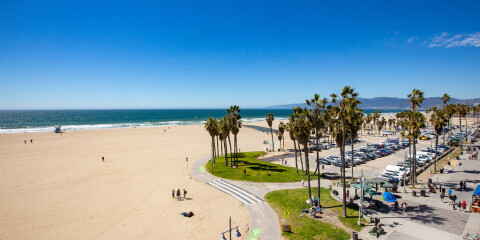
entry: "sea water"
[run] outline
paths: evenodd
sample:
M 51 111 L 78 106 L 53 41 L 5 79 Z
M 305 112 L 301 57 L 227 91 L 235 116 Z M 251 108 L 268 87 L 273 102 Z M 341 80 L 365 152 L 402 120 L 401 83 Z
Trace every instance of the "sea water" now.
M 53 131 L 56 127 L 61 126 L 63 131 L 119 128 L 145 127 L 179 125 L 202 124 L 210 117 L 219 119 L 227 114 L 226 109 L 143 109 L 125 110 L 120 110 L 6 110 L 0 111 L 0 133 L 12 133 Z M 282 120 L 287 121 L 293 111 L 292 109 L 242 109 L 241 114 L 243 122 L 265 121 L 265 116 L 269 113 L 274 114 L 276 120 Z M 382 113 L 391 113 L 400 112 L 401 110 L 390 110 L 382 110 Z M 364 109 L 364 113 L 371 113 L 378 109 Z

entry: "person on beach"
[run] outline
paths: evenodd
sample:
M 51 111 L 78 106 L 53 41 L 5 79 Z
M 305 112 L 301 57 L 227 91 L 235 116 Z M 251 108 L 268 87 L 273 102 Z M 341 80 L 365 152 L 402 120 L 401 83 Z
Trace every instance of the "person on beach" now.
M 399 201 L 395 201 L 394 204 L 394 210 L 397 211 L 399 203 L 397 202 Z
M 172 189 L 172 198 L 175 198 L 175 191 L 176 190 Z
M 104 156 L 102 156 L 102 162 L 104 162 Z
M 243 171 L 244 175 L 246 175 L 246 168 L 244 168 Z
M 186 200 L 186 196 L 187 192 L 184 188 L 183 191 L 183 195 Z
M 466 212 L 466 205 L 467 207 L 466 201 L 463 201 L 462 204 L 463 211 Z
M 407 203 L 405 202 L 404 202 L 400 205 L 402 205 L 403 212 L 406 212 L 407 207 Z
M 460 186 L 460 190 L 464 189 L 463 188 L 463 182 L 461 180 L 459 184 Z
M 302 186 L 303 188 L 304 186 L 304 179 L 301 180 Z
M 24 144 L 26 144 L 26 140 L 24 140 Z
M 33 139 L 32 140 L 31 138 L 30 143 L 33 143 Z
M 181 196 L 181 193 L 179 188 L 177 191 L 177 200 L 180 200 Z

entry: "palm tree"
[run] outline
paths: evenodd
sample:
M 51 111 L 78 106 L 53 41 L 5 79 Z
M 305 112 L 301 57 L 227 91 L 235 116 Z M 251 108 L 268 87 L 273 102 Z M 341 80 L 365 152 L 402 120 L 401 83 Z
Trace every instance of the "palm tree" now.
M 226 142 L 228 135 L 229 137 L 230 132 L 229 119 L 225 116 L 220 120 L 219 125 L 219 132 L 221 133 L 223 140 L 224 144 L 225 162 L 226 166 L 228 166 L 228 157 L 227 140 Z
M 409 100 L 408 104 L 409 103 L 412 104 L 412 112 L 416 112 L 416 108 L 421 106 L 420 105 L 424 99 L 424 93 L 421 91 L 417 89 L 413 89 L 412 92 L 413 93 L 408 94 L 407 97 Z M 413 146 L 414 156 L 413 161 L 416 161 L 416 151 L 415 153 L 416 145 L 416 141 L 417 137 L 416 136 L 413 140 Z M 413 132 L 412 135 L 415 135 Z M 416 167 L 417 166 L 413 167 L 416 168 Z M 414 172 L 415 174 L 417 173 L 415 172 Z
M 443 105 L 442 109 L 445 109 L 445 104 L 450 101 L 451 98 L 450 95 L 449 95 L 445 93 L 441 98 L 442 102 L 443 100 Z
M 456 111 L 455 107 L 456 106 L 452 104 L 448 104 L 445 108 L 445 115 L 448 120 L 449 136 L 450 140 L 449 145 L 452 146 L 452 142 L 451 138 L 452 132 L 451 120 Z
M 381 112 L 382 111 L 378 110 L 374 112 L 373 115 L 373 122 L 376 128 L 378 129 L 378 125 L 381 114 Z M 377 133 L 380 134 L 380 132 Z
M 345 170 L 345 156 L 346 122 L 347 120 L 352 114 L 353 109 L 355 109 L 359 103 L 358 98 L 358 93 L 354 92 L 354 89 L 349 86 L 345 86 L 339 97 L 335 94 L 331 94 L 332 103 L 336 103 L 339 102 L 337 106 L 333 108 L 333 113 L 340 119 L 341 123 L 342 134 L 341 141 L 341 152 L 343 179 L 343 217 L 347 217 L 346 208 L 346 182 L 344 170 Z
M 210 135 L 212 139 L 211 145 L 212 149 L 211 169 L 212 175 L 213 173 L 213 167 L 215 160 L 215 137 L 217 134 L 217 127 L 218 123 L 217 120 L 211 117 L 209 117 L 204 126 Z
M 296 140 L 294 134 L 295 128 L 294 124 L 295 124 L 293 117 L 293 114 L 292 114 L 288 124 L 286 124 L 286 129 L 289 133 L 290 138 L 294 143 L 295 161 L 296 171 L 297 176 L 298 174 L 298 168 L 297 151 Z M 302 164 L 302 172 L 303 170 L 303 162 Z
M 434 169 L 436 173 L 436 163 L 438 160 L 437 152 L 438 148 L 438 140 L 439 136 L 443 131 L 443 130 L 447 123 L 447 119 L 445 117 L 444 111 L 443 107 L 442 110 L 436 110 L 438 109 L 434 106 L 431 110 L 432 113 L 429 120 L 432 125 L 434 128 L 436 134 L 435 135 L 435 165 Z
M 285 123 L 281 122 L 280 122 L 278 127 L 278 131 L 279 133 L 282 137 L 283 142 L 283 146 L 282 147 L 283 151 L 285 151 L 284 146 L 284 141 L 285 141 L 284 137 L 285 127 L 286 127 Z
M 322 136 L 325 128 L 325 123 L 322 114 L 324 109 L 327 102 L 327 98 L 320 99 L 320 96 L 316 93 L 313 98 L 309 100 L 307 98 L 306 103 L 307 105 L 313 107 L 312 115 L 310 120 L 315 131 L 316 147 L 316 162 L 317 164 L 315 172 L 319 171 L 318 172 L 318 176 L 317 180 L 318 184 L 318 203 L 317 207 L 321 207 L 320 200 L 320 180 L 321 176 L 319 162 L 319 140 Z
M 347 120 L 347 131 L 350 137 L 351 146 L 352 158 L 352 181 L 354 178 L 354 158 L 353 160 L 354 152 L 354 140 L 358 135 L 358 131 L 360 130 L 362 121 L 363 121 L 363 114 L 362 110 L 358 108 L 354 108 L 351 114 Z
M 460 149 L 464 150 L 463 149 L 463 138 L 462 125 L 462 121 L 461 121 L 464 116 L 466 119 L 467 111 L 466 113 L 467 109 L 465 106 L 467 106 L 459 103 L 458 103 L 455 108 L 456 114 L 457 114 L 459 118 L 460 128 Z
M 272 141 L 272 151 L 274 151 L 275 150 L 273 137 L 272 124 L 274 120 L 274 115 L 271 113 L 267 113 L 266 118 L 265 118 L 270 129 Z
M 310 169 L 308 155 L 308 142 L 312 128 L 313 128 L 312 124 L 309 119 L 312 112 L 304 108 L 297 107 L 293 109 L 295 115 L 296 121 L 294 134 L 299 143 L 303 145 L 305 154 L 306 171 L 307 175 L 309 198 L 312 205 L 315 204 L 311 200 L 312 196 L 311 192 L 310 177 Z
M 426 124 L 426 120 L 425 116 L 421 113 L 417 112 L 407 112 L 406 117 L 406 125 L 408 128 L 409 133 L 409 137 L 414 144 L 415 140 L 420 136 L 420 129 L 425 128 Z M 413 150 L 412 148 L 413 156 L 411 159 L 412 165 L 413 170 L 411 175 L 412 179 L 412 184 L 413 188 L 416 181 L 416 146 L 417 145 L 413 144 Z
M 230 122 L 232 129 L 232 133 L 234 136 L 234 158 L 235 164 L 238 168 L 238 147 L 237 136 L 242 125 L 241 119 L 241 115 L 239 114 L 241 111 L 240 107 L 236 105 L 230 107 L 230 109 L 227 109 L 227 115 L 229 116 Z

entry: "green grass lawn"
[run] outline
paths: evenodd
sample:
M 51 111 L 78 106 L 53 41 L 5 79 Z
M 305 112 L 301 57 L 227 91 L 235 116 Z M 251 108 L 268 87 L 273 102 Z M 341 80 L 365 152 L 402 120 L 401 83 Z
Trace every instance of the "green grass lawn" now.
M 296 174 L 296 169 L 294 168 L 266 162 L 256 159 L 259 156 L 265 154 L 265 152 L 258 151 L 260 152 L 251 152 L 239 153 L 238 168 L 234 167 L 230 169 L 230 161 L 229 166 L 225 166 L 225 157 L 223 156 L 215 158 L 215 163 L 213 167 L 213 175 L 223 178 L 235 180 L 258 182 L 292 182 L 301 181 L 302 179 L 307 180 L 307 176 L 299 170 L 299 175 Z M 211 161 L 208 161 L 204 168 L 211 173 Z M 318 175 L 311 175 L 311 179 L 316 179 Z M 244 176 L 243 169 L 246 168 L 246 173 Z
M 300 217 L 300 210 L 303 206 L 308 207 L 308 206 L 304 204 L 308 196 L 308 188 L 300 188 L 302 189 L 283 190 L 270 192 L 265 197 L 270 206 L 275 210 L 280 219 L 280 223 L 291 225 L 292 229 L 292 233 L 283 233 L 283 236 L 289 239 L 349 239 L 350 235 L 342 229 L 330 224 L 319 221 L 305 216 Z M 347 227 L 359 232 L 363 227 L 357 225 L 358 215 L 358 206 L 347 206 L 347 218 L 342 218 L 342 203 L 337 201 L 330 196 L 330 189 L 321 188 L 321 203 L 323 209 L 329 209 L 339 214 L 339 220 Z M 284 218 L 284 213 L 287 209 L 290 213 L 288 218 Z M 317 188 L 312 188 L 312 193 L 317 193 Z

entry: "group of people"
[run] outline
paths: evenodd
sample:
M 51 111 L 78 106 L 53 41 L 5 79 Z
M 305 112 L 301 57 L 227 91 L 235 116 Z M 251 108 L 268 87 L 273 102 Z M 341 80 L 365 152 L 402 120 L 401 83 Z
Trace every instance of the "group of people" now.
M 448 190 L 449 205 L 451 205 L 453 209 L 453 210 L 457 210 L 466 212 L 467 211 L 466 209 L 467 205 L 466 201 L 458 201 L 457 203 L 457 195 L 455 194 L 450 190 Z M 445 188 L 441 188 L 440 186 L 440 198 L 443 203 L 445 196 Z M 461 181 L 460 184 L 460 189 L 466 190 L 465 189 L 466 183 Z
M 30 139 L 30 143 L 33 143 L 33 139 Z M 24 140 L 24 144 L 27 144 L 27 140 Z
M 180 200 L 182 196 L 181 197 L 181 192 L 179 188 L 176 192 L 175 189 L 172 189 L 172 198 L 177 198 L 177 200 Z M 186 199 L 186 196 L 187 192 L 184 188 L 183 190 L 183 198 Z
M 404 213 L 405 211 L 406 213 L 407 208 L 407 204 L 406 202 L 402 202 L 401 206 Z M 399 205 L 398 201 L 395 201 L 393 205 L 394 206 L 394 210 L 397 211 Z
M 472 211 L 476 212 L 480 212 L 480 196 L 477 195 L 476 197 L 475 195 L 472 203 Z

